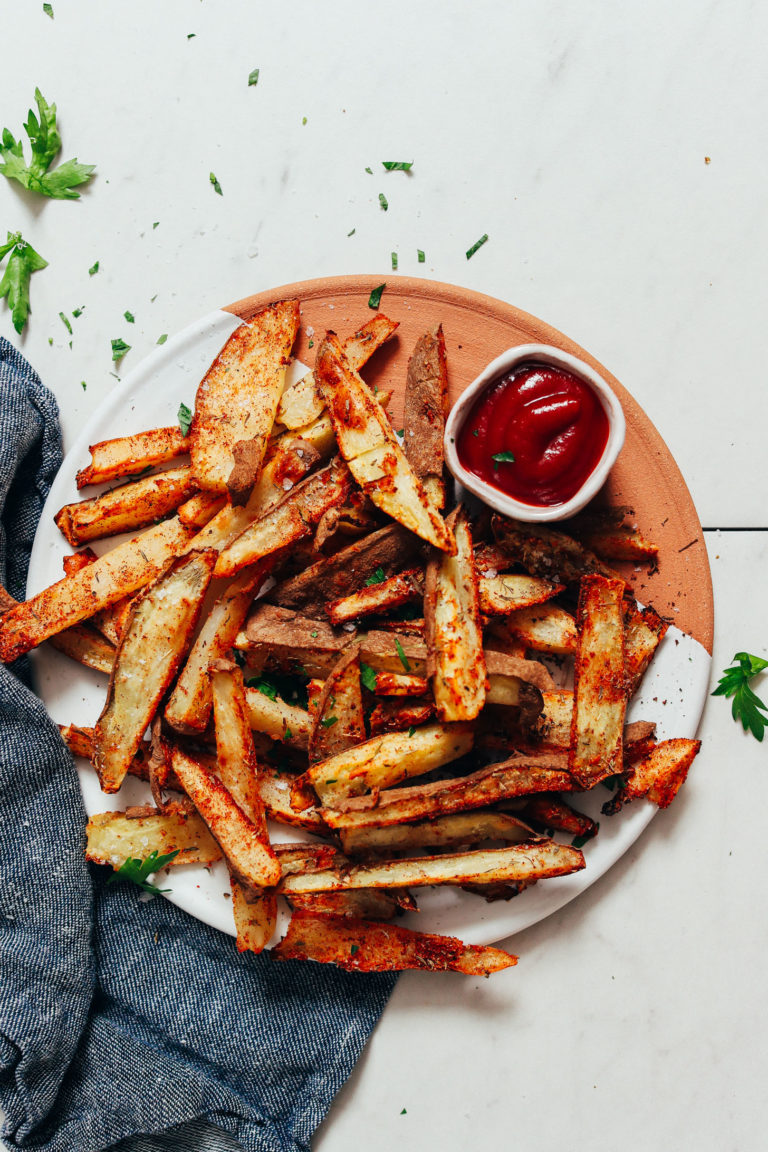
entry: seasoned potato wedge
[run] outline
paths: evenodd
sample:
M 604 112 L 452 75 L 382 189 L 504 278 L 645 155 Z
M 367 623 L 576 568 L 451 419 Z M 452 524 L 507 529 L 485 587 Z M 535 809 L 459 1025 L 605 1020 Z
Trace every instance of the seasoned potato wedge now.
M 96 725 L 94 763 L 103 792 L 114 792 L 119 789 L 132 760 L 163 696 L 181 664 L 196 626 L 217 554 L 210 550 L 190 554 L 173 561 L 155 583 L 137 599 L 127 631 L 118 650 L 105 706 Z
M 173 556 L 183 548 L 191 532 L 174 518 L 147 530 L 141 537 L 122 544 L 72 575 L 66 577 L 5 614 L 0 622 L 0 660 L 9 663 L 58 632 L 91 616 L 97 611 L 112 604 L 150 583 Z
M 145 527 L 160 520 L 189 498 L 195 490 L 190 469 L 186 466 L 127 483 L 98 497 L 66 505 L 55 515 L 55 523 L 73 548 L 90 541 Z
M 300 748 L 307 748 L 311 731 L 312 721 L 309 713 L 298 706 L 285 702 L 278 696 L 266 695 L 256 687 L 247 687 L 246 692 L 246 703 L 249 722 L 252 729 L 266 734 L 274 740 Z
M 532 829 L 520 820 L 507 813 L 487 810 L 448 815 L 410 824 L 402 824 L 378 828 L 351 828 L 340 831 L 343 850 L 348 855 L 361 855 L 427 848 L 441 848 L 454 847 L 491 840 L 500 840 L 515 843 L 536 839 Z
M 89 448 L 92 459 L 91 464 L 77 473 L 77 488 L 138 475 L 150 467 L 168 462 L 189 452 L 189 443 L 177 425 L 148 431 L 97 443 Z
M 662 808 L 666 808 L 672 801 L 687 777 L 690 768 L 701 747 L 701 741 L 679 738 L 662 741 L 654 747 L 650 754 L 633 764 L 624 783 L 611 800 L 604 805 L 602 811 L 606 814 L 612 814 L 620 810 L 625 803 L 640 798 L 647 798 Z
M 625 670 L 628 697 L 634 694 L 657 648 L 669 628 L 669 621 L 665 620 L 650 606 L 640 609 L 636 602 L 625 598 L 623 605 L 624 621 Z
M 382 407 L 358 375 L 351 369 L 337 337 L 329 332 L 319 351 L 315 369 L 319 390 L 328 408 L 341 452 L 347 462 L 354 477 L 374 504 L 397 521 L 441 550 L 453 552 L 455 547 L 451 532 L 431 503 L 423 487 L 408 463 Z
M 421 569 L 412 569 L 365 586 L 348 596 L 331 601 L 325 607 L 332 625 L 338 626 L 371 614 L 381 614 L 409 602 L 420 599 L 423 595 L 423 575 Z
M 468 945 L 454 938 L 412 931 L 396 925 L 375 923 L 346 916 L 337 916 L 298 910 L 292 916 L 287 935 L 274 949 L 272 955 L 277 960 L 292 960 L 301 959 L 333 964 L 348 971 L 368 972 L 413 969 L 425 969 L 431 971 L 455 971 L 470 975 L 487 975 L 517 963 L 516 957 L 497 948 Z
M 244 443 L 252 445 L 246 466 L 249 476 L 239 478 L 238 492 L 247 491 L 256 481 L 274 422 L 277 406 L 283 389 L 286 369 L 300 322 L 298 301 L 292 300 L 269 306 L 234 331 L 208 370 L 197 391 L 194 414 L 188 439 L 193 475 L 200 489 L 225 493 L 235 465 L 235 446 Z
M 438 717 L 445 722 L 469 721 L 475 719 L 484 706 L 486 695 L 486 669 L 478 607 L 478 595 L 470 523 L 461 504 L 448 517 L 446 524 L 453 533 L 456 545 L 456 553 L 433 556 L 427 567 L 424 607 L 428 656 L 427 661 L 427 674 L 432 686 Z
M 448 387 L 446 353 L 442 325 L 438 325 L 435 329 L 420 337 L 409 360 L 405 389 L 403 446 L 407 458 L 415 474 L 421 481 L 435 508 L 442 509 L 445 505 L 443 442 L 445 422 L 448 407 L 447 392 Z
M 586 547 L 563 532 L 540 524 L 524 523 L 495 513 L 492 518 L 492 528 L 497 541 L 514 562 L 520 563 L 530 574 L 557 582 L 569 583 L 578 582 L 583 575 L 598 574 L 608 578 L 617 578 L 617 574 Z
M 49 644 L 82 665 L 110 675 L 114 665 L 116 650 L 114 646 L 101 635 L 85 625 L 79 623 L 51 637 Z
M 239 952 L 249 951 L 258 954 L 267 946 L 275 931 L 277 919 L 277 900 L 274 892 L 267 889 L 261 890 L 257 897 L 249 902 L 244 887 L 231 875 L 230 880 L 234 920 L 236 929 L 236 947 Z
M 101 813 L 91 817 L 87 826 L 86 858 L 93 862 L 118 868 L 129 859 L 145 859 L 154 851 L 161 856 L 177 850 L 179 854 L 167 865 L 196 864 L 207 865 L 221 859 L 221 850 L 198 815 L 178 805 L 168 805 L 164 811 L 133 818 L 119 811 Z
M 574 686 L 574 701 L 569 758 L 569 769 L 581 786 L 589 788 L 600 780 L 621 770 L 622 762 L 622 736 L 627 696 L 624 668 L 624 632 L 622 606 L 624 582 L 595 575 L 582 578 L 578 609 L 579 644 L 575 667 Z
M 520 609 L 543 603 L 564 590 L 564 585 L 534 577 L 510 573 L 492 576 L 482 576 L 478 579 L 479 611 L 486 616 L 505 615 Z
M 558 655 L 571 655 L 576 652 L 578 644 L 577 628 L 573 616 L 558 605 L 544 604 L 519 609 L 505 617 L 502 626 L 508 635 L 524 644 L 526 649 Z
M 308 745 L 309 765 L 332 757 L 364 742 L 366 738 L 361 689 L 359 647 L 352 644 L 341 656 L 330 672 L 317 701 Z

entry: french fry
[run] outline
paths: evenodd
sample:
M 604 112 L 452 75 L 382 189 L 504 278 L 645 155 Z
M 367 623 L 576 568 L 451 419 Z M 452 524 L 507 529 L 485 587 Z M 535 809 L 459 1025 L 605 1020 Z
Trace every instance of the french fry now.
M 236 947 L 239 952 L 250 951 L 257 954 L 263 951 L 274 933 L 277 919 L 277 900 L 273 891 L 267 889 L 261 890 L 259 896 L 249 902 L 244 887 L 231 875 L 230 884 L 234 919 L 236 930 Z
M 237 501 L 255 484 L 273 425 L 284 383 L 286 368 L 300 322 L 298 301 L 292 300 L 270 306 L 236 329 L 209 368 L 197 391 L 194 415 L 190 429 L 189 440 L 193 476 L 201 489 L 225 493 L 235 466 L 235 445 L 250 444 L 243 474 L 238 473 Z
M 208 492 L 197 492 L 177 508 L 177 513 L 181 523 L 191 528 L 202 529 L 227 503 L 227 498 L 219 494 Z
M 92 816 L 87 823 L 86 860 L 118 868 L 129 859 L 144 859 L 155 850 L 161 856 L 177 850 L 178 854 L 166 867 L 184 864 L 207 865 L 221 859 L 221 851 L 201 818 L 179 805 L 168 805 L 164 811 L 130 819 L 125 812 L 106 812 Z
M 312 475 L 292 490 L 286 499 L 253 524 L 220 554 L 216 569 L 216 576 L 231 576 L 244 567 L 310 534 L 312 528 L 327 509 L 342 502 L 351 491 L 352 479 L 346 466 L 341 461 L 334 461 L 326 469 Z
M 320 613 L 320 618 L 325 617 L 325 606 L 329 600 L 344 597 L 364 587 L 366 581 L 380 573 L 385 578 L 404 566 L 414 555 L 418 542 L 414 536 L 399 525 L 388 525 L 341 550 L 333 556 L 321 559 L 299 574 L 278 584 L 270 593 L 270 602 L 281 607 Z
M 543 793 L 524 798 L 521 808 L 515 809 L 521 817 L 544 828 L 568 833 L 584 840 L 591 838 L 597 834 L 599 825 L 589 817 L 575 810 L 560 797 L 551 793 Z
M 663 638 L 669 626 L 669 621 L 665 620 L 650 606 L 640 609 L 636 602 L 625 598 L 623 605 L 624 617 L 625 669 L 628 697 L 634 694 L 659 644 Z
M 478 608 L 478 598 L 470 523 L 464 510 L 460 504 L 446 520 L 446 525 L 453 534 L 456 546 L 456 553 L 432 556 L 427 568 L 424 606 L 427 646 L 427 675 L 431 683 L 438 717 L 445 722 L 474 720 L 483 708 L 486 697 L 486 670 Z
M 269 736 L 274 740 L 299 748 L 307 748 L 311 731 L 311 717 L 304 709 L 284 701 L 279 697 L 272 698 L 254 687 L 247 687 L 246 692 L 246 703 L 250 727 Z
M 447 368 L 445 342 L 441 324 L 420 338 L 408 363 L 405 393 L 403 449 L 415 474 L 421 481 L 435 509 L 445 508 L 445 495 L 443 447 L 444 428 L 448 405 L 447 396 Z
M 378 701 L 369 718 L 370 732 L 371 738 L 388 732 L 403 731 L 426 723 L 434 717 L 434 706 L 432 702 L 415 699 L 386 699 Z
M 542 692 L 543 707 L 536 726 L 536 733 L 542 745 L 547 747 L 565 749 L 569 749 L 573 712 L 573 692 L 568 690 L 554 690 Z
M 412 569 L 364 587 L 352 594 L 329 602 L 326 606 L 328 616 L 334 626 L 339 626 L 367 615 L 384 613 L 403 604 L 419 599 L 423 594 L 423 577 L 420 569 Z
M 212 703 L 211 685 L 208 670 L 211 663 L 224 657 L 232 646 L 244 622 L 253 600 L 271 569 L 274 556 L 240 572 L 215 602 L 194 642 L 165 709 L 165 717 L 169 724 L 180 732 L 188 733 L 203 732 L 209 721 Z
M 147 530 L 141 537 L 124 543 L 73 575 L 66 577 L 6 614 L 0 622 L 0 660 L 9 663 L 65 628 L 78 623 L 143 587 L 153 580 L 171 558 L 183 548 L 191 532 L 174 518 Z
M 189 452 L 189 443 L 178 426 L 147 430 L 149 431 L 97 443 L 89 448 L 92 459 L 90 465 L 78 472 L 76 480 L 78 489 L 91 485 L 138 475 L 147 469 L 168 462 Z
M 345 917 L 354 917 L 365 920 L 390 920 L 402 909 L 417 911 L 413 898 L 406 898 L 405 904 L 398 890 L 372 889 L 357 889 L 339 892 L 320 893 L 307 896 L 292 896 L 289 901 L 291 908 L 316 915 L 331 915 Z
M 497 574 L 493 576 L 480 576 L 478 580 L 479 609 L 482 614 L 491 616 L 508 614 L 527 607 L 540 604 L 550 599 L 564 590 L 564 585 L 530 576 L 514 574 Z
M 49 643 L 64 654 L 79 663 L 94 670 L 110 675 L 114 665 L 116 650 L 104 637 L 85 625 L 79 623 L 51 637 Z
M 184 467 L 161 473 L 130 482 L 97 497 L 63 506 L 53 519 L 69 543 L 75 547 L 90 541 L 145 527 L 163 518 L 190 497 L 195 490 L 189 467 Z
M 532 575 L 567 584 L 577 582 L 585 575 L 598 574 L 609 579 L 617 578 L 618 574 L 581 543 L 562 532 L 540 524 L 524 523 L 495 513 L 492 518 L 492 529 L 496 540 L 513 561 L 519 563 Z
M 371 789 L 387 788 L 413 776 L 423 775 L 454 760 L 467 753 L 473 745 L 473 733 L 468 725 L 431 724 L 405 733 L 389 733 L 360 744 L 309 768 L 308 776 L 321 801 L 334 804 L 339 799 L 360 795 Z
M 286 937 L 273 949 L 272 955 L 277 960 L 301 959 L 333 964 L 348 971 L 368 972 L 413 969 L 455 971 L 470 975 L 488 975 L 517 963 L 516 957 L 497 948 L 466 945 L 454 938 L 412 931 L 395 925 L 374 923 L 345 916 L 324 915 L 298 910 L 293 914 Z
M 115 647 L 119 644 L 126 625 L 133 599 L 133 596 L 127 596 L 108 607 L 101 610 L 88 618 L 88 624 L 98 631 Z M 79 552 L 63 557 L 63 568 L 66 576 L 73 575 L 98 559 L 97 555 L 87 546 Z
M 602 809 L 603 813 L 610 815 L 619 811 L 626 802 L 646 797 L 660 808 L 668 807 L 686 779 L 691 766 L 700 749 L 701 741 L 679 738 L 662 741 L 654 747 L 650 754 L 633 764 L 624 783 Z
M 221 848 L 233 876 L 243 886 L 256 889 L 274 887 L 281 875 L 281 868 L 273 852 L 259 838 L 258 829 L 237 804 L 221 781 L 201 762 L 174 746 L 172 750 L 172 766 L 183 787 Z
M 327 829 L 315 807 L 296 811 L 291 804 L 292 787 L 296 778 L 289 773 L 270 767 L 260 773 L 259 784 L 259 793 L 267 816 L 274 821 L 303 829 L 317 835 L 327 833 Z
M 437 885 L 471 883 L 525 882 L 573 873 L 585 867 L 583 855 L 579 850 L 550 841 L 537 840 L 509 847 L 354 865 L 349 865 L 283 877 L 278 889 L 286 895 L 360 888 L 416 887 Z
M 416 786 L 389 789 L 380 794 L 339 801 L 334 796 L 320 813 L 329 827 L 340 831 L 354 828 L 387 827 L 488 806 L 497 802 L 540 791 L 569 791 L 573 786 L 573 779 L 566 770 L 567 758 L 560 753 L 520 755 L 499 764 L 493 764 L 465 777 Z
M 374 690 L 377 695 L 384 696 L 422 696 L 429 694 L 429 683 L 426 677 L 421 677 L 410 674 L 383 672 L 376 672 Z
M 408 463 L 383 409 L 358 375 L 350 367 L 337 337 L 329 332 L 319 351 L 315 368 L 315 374 L 320 393 L 328 408 L 340 450 L 354 477 L 374 504 L 397 521 L 440 549 L 453 553 L 455 546 L 451 532 L 431 504 L 423 487 Z
M 325 404 L 317 388 L 314 372 L 310 371 L 296 383 L 285 389 L 281 397 L 277 412 L 277 421 L 289 429 L 301 428 L 318 418 L 324 412 Z M 378 348 L 389 339 L 398 326 L 398 322 L 391 321 L 380 312 L 352 336 L 342 341 L 342 346 L 352 369 L 358 372 Z
M 217 554 L 210 550 L 190 554 L 174 560 L 156 582 L 137 599 L 127 631 L 118 650 L 105 706 L 96 725 L 94 763 L 103 791 L 110 793 L 118 790 L 159 703 L 181 664 L 198 620 Z
M 332 757 L 366 741 L 366 734 L 361 692 L 359 648 L 353 644 L 339 659 L 331 670 L 318 699 L 308 743 L 309 766 Z
M 489 810 L 482 810 L 444 816 L 412 824 L 403 824 L 380 828 L 353 828 L 340 831 L 343 853 L 350 855 L 360 855 L 428 848 L 448 848 L 491 840 L 500 840 L 515 843 L 536 839 L 532 829 L 520 820 L 506 813 Z
M 622 736 L 627 696 L 624 668 L 624 641 L 622 607 L 624 582 L 595 575 L 582 577 L 578 608 L 579 646 L 575 664 L 573 713 L 569 757 L 569 769 L 579 784 L 586 789 L 622 769 Z
M 507 635 L 521 642 L 528 649 L 541 652 L 559 655 L 571 655 L 576 652 L 578 644 L 578 635 L 574 618 L 562 608 L 556 605 L 546 603 L 519 609 L 504 617 L 501 627 Z

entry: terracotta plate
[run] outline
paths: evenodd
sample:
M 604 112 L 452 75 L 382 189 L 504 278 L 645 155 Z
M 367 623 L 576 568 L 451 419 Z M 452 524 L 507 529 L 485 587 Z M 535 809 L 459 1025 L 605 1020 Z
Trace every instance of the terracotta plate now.
M 396 428 L 401 415 L 406 362 L 416 339 L 424 330 L 442 321 L 446 338 L 451 396 L 456 397 L 489 361 L 510 346 L 531 342 L 553 344 L 590 362 L 609 380 L 622 401 L 628 424 L 626 445 L 605 489 L 610 501 L 633 505 L 642 532 L 660 544 L 660 569 L 653 575 L 627 570 L 639 598 L 675 621 L 646 675 L 642 696 L 632 702 L 631 717 L 655 720 L 661 736 L 694 736 L 708 690 L 713 618 L 711 581 L 701 528 L 687 488 L 663 440 L 632 397 L 588 353 L 551 327 L 501 301 L 433 281 L 389 277 L 380 308 L 400 324 L 396 338 L 376 355 L 366 375 L 395 394 L 391 408 Z M 199 379 L 241 317 L 246 320 L 269 301 L 296 296 L 302 303 L 302 329 L 295 355 L 308 365 L 327 327 L 346 335 L 371 317 L 367 299 L 380 278 L 359 276 L 309 281 L 262 292 L 197 321 L 150 354 L 116 389 L 93 416 L 67 455 L 46 505 L 31 558 L 28 591 L 31 595 L 61 577 L 61 558 L 70 551 L 52 522 L 54 512 L 77 497 L 74 474 L 87 460 L 87 445 L 111 436 L 174 423 L 180 401 L 191 405 Z M 641 801 L 602 824 L 598 837 L 584 849 L 588 866 L 579 874 L 538 884 L 510 903 L 490 904 L 460 891 L 436 889 L 419 893 L 420 913 L 404 920 L 414 927 L 458 935 L 472 943 L 497 941 L 543 918 L 585 889 L 629 848 L 655 813 L 652 806 Z M 55 721 L 94 724 L 104 702 L 107 678 L 72 664 L 58 653 L 43 648 L 34 658 L 40 692 Z M 182 867 L 170 873 L 171 900 L 199 919 L 233 934 L 228 880 L 222 864 L 209 871 Z M 81 765 L 80 778 L 88 814 L 147 801 L 143 784 L 130 779 L 118 796 L 103 796 L 89 767 Z M 595 818 L 607 794 L 599 788 L 579 802 Z M 291 831 L 275 826 L 276 839 L 293 839 Z

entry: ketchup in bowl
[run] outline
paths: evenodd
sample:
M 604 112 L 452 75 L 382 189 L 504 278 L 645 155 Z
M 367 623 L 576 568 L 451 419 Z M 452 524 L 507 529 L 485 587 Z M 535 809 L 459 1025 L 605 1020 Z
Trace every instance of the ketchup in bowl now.
M 533 506 L 550 507 L 566 503 L 577 493 L 601 459 L 609 436 L 608 417 L 595 391 L 585 382 L 565 369 L 527 361 L 493 381 L 478 397 L 464 421 L 456 443 L 457 455 L 464 468 L 485 482 L 519 501 Z

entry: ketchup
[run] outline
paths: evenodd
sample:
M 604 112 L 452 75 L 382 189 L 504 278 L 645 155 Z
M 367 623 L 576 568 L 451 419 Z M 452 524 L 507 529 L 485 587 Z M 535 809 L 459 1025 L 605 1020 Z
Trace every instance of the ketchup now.
M 601 403 L 589 385 L 567 371 L 541 364 L 529 363 L 519 366 L 494 382 L 478 397 L 458 435 L 457 450 L 462 465 L 487 483 L 524 503 L 535 506 L 555 506 L 566 502 L 576 493 L 599 462 L 608 440 L 609 422 Z

